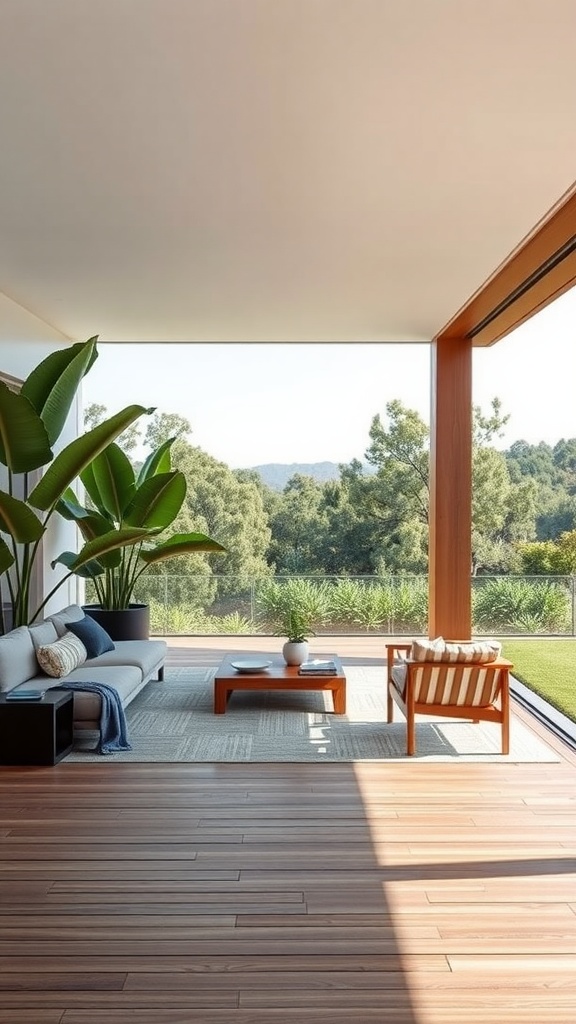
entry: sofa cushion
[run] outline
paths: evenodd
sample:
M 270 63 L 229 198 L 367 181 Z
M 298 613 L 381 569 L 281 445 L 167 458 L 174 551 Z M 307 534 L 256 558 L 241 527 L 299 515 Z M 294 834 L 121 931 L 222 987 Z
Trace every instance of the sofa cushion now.
M 78 637 L 84 645 L 86 649 L 88 658 L 92 659 L 104 653 L 115 649 L 115 645 L 112 639 L 106 630 L 94 619 L 86 615 L 83 619 L 68 623 L 68 630 Z
M 138 691 L 142 685 L 142 673 L 137 667 L 128 665 L 108 667 L 100 667 L 96 672 L 90 664 L 86 663 L 80 667 L 72 671 L 66 681 L 85 682 L 97 682 L 107 684 L 117 690 L 124 706 L 130 701 L 132 694 Z M 87 722 L 98 723 L 100 715 L 101 701 L 99 695 L 90 692 L 74 691 L 74 707 L 73 714 L 75 724 L 79 722 Z
M 53 623 L 56 629 L 58 636 L 62 637 L 67 630 L 70 622 L 81 620 L 85 617 L 85 613 L 79 605 L 73 604 L 52 615 L 46 616 L 47 620 Z
M 84 645 L 76 636 L 68 632 L 52 644 L 39 647 L 36 653 L 38 663 L 45 673 L 54 678 L 61 678 L 68 675 L 76 668 L 86 661 L 87 653 Z
M 38 650 L 39 647 L 54 643 L 59 638 L 54 623 L 48 620 L 44 620 L 39 623 L 28 626 L 35 650 Z
M 21 625 L 0 638 L 0 692 L 8 691 L 36 675 L 38 670 L 35 650 L 29 628 Z
M 98 657 L 90 660 L 87 664 L 98 668 L 127 665 L 138 667 L 144 677 L 148 676 L 164 662 L 168 645 L 162 640 L 131 640 L 129 641 L 116 641 L 115 647 L 113 651 L 106 652 Z
M 107 684 L 117 690 L 125 706 L 142 687 L 143 683 L 142 673 L 137 667 L 128 665 L 120 666 L 101 667 L 96 671 L 91 667 L 89 661 L 71 672 L 63 681 L 88 682 L 99 682 Z M 73 691 L 74 706 L 73 715 L 75 724 L 90 722 L 95 729 L 100 715 L 100 699 L 98 695 L 90 692 Z M 23 683 L 21 688 L 40 690 L 58 688 L 58 680 L 49 681 L 46 675 L 37 674 Z

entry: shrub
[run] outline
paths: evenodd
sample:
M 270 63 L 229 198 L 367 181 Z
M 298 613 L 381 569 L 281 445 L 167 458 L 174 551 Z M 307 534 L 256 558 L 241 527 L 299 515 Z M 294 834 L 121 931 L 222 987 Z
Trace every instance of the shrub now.
M 184 604 L 165 606 L 163 602 L 152 600 L 150 604 L 150 628 L 152 633 L 162 635 L 231 635 L 250 634 L 255 632 L 254 623 L 237 613 L 222 616 L 207 615 L 203 610 Z
M 393 596 L 393 618 L 391 629 L 393 633 L 422 633 L 427 630 L 428 616 L 428 583 L 426 579 L 421 577 L 416 577 L 411 579 L 403 579 L 398 583 L 393 584 L 392 590 Z
M 330 584 L 325 581 L 316 581 L 300 577 L 288 577 L 281 580 L 262 580 L 256 587 L 256 617 L 261 630 L 272 629 L 279 635 L 286 635 L 285 625 L 291 610 L 296 612 L 300 621 L 308 623 L 310 633 L 330 620 Z
M 388 628 L 392 612 L 392 603 L 389 589 L 372 580 L 362 580 L 340 579 L 331 584 L 330 599 L 330 624 L 346 629 L 356 624 L 366 630 Z
M 477 581 L 472 593 L 472 602 L 474 629 L 478 632 L 525 633 L 534 634 L 564 632 L 569 628 L 571 611 L 569 594 L 565 584 L 559 581 L 516 579 L 512 577 L 493 578 L 485 582 Z

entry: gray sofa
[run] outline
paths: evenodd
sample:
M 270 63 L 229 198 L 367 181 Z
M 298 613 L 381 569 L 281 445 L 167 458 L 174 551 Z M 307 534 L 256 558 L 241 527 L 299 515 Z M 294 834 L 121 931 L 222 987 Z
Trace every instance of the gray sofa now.
M 126 707 L 151 678 L 163 679 L 164 663 L 167 647 L 163 640 L 116 641 L 113 649 L 88 660 L 61 678 L 53 678 L 42 671 L 37 659 L 37 648 L 52 643 L 67 633 L 67 623 L 84 619 L 84 612 L 80 606 L 72 605 L 35 624 L 19 627 L 0 637 L 0 693 L 21 689 L 45 690 L 66 681 L 106 683 L 120 694 L 122 705 Z M 98 693 L 73 691 L 74 730 L 99 730 L 101 699 Z

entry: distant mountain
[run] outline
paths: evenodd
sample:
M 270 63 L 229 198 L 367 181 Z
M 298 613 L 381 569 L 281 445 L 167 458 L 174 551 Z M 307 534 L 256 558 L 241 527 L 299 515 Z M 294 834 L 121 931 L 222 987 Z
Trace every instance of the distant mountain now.
M 297 474 L 308 476 L 321 483 L 333 480 L 338 480 L 340 475 L 337 463 L 326 461 L 308 464 L 295 463 L 291 464 L 282 464 L 274 463 L 255 466 L 250 468 L 259 474 L 264 483 L 273 490 L 282 491 L 290 479 Z

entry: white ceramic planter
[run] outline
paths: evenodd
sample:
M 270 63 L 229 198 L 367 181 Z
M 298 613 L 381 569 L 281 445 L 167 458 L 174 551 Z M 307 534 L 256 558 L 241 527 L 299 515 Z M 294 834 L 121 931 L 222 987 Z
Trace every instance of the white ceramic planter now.
M 287 641 L 283 644 L 282 653 L 287 664 L 293 666 L 299 666 L 308 659 L 309 651 L 309 646 L 307 641 L 298 643 Z

